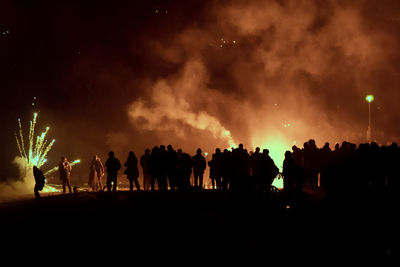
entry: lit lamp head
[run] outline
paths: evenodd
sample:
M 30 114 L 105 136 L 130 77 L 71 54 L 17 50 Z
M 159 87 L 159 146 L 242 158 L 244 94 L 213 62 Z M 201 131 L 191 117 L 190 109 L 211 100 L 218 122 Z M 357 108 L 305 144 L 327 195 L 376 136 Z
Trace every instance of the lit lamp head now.
M 374 100 L 374 96 L 370 94 L 366 96 L 365 100 L 369 103 L 373 102 Z

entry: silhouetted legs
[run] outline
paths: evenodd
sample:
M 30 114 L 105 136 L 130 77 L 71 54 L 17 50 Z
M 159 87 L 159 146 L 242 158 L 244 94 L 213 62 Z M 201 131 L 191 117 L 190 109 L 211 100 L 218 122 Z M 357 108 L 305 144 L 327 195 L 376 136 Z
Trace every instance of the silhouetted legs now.
M 139 191 L 140 189 L 140 185 L 138 181 L 138 180 L 137 176 L 136 178 L 128 178 L 129 182 L 129 185 L 130 191 L 133 191 L 133 185 L 135 184 L 137 190 Z
M 39 190 L 39 186 L 37 185 L 35 185 L 34 189 L 34 193 L 36 198 L 40 198 Z
M 194 186 L 196 187 L 203 188 L 203 175 L 204 177 L 203 173 L 194 173 Z
M 221 190 L 222 188 L 222 180 L 221 176 L 218 176 L 215 178 L 216 184 L 217 189 Z
M 152 178 L 151 177 L 148 173 L 144 173 L 143 176 L 143 186 L 144 190 L 150 190 L 151 186 L 151 182 Z
M 222 183 L 221 181 L 222 186 L 222 190 L 226 191 L 227 189 L 228 191 L 228 187 L 229 181 L 228 176 L 222 176 Z
M 173 190 L 171 191 L 175 190 L 176 184 L 175 185 L 176 181 L 176 174 L 174 173 L 169 173 L 168 175 L 168 179 L 170 190 Z
M 165 190 L 169 189 L 167 187 L 167 178 L 166 174 L 162 174 L 157 177 L 158 187 L 159 185 L 159 190 Z
M 66 186 L 68 187 L 69 191 L 69 193 L 72 193 L 72 189 L 70 183 L 70 179 L 68 178 L 64 178 L 62 182 L 63 182 L 63 194 L 67 193 L 66 192 Z
M 151 175 L 151 191 L 154 191 L 155 189 L 155 183 L 157 179 L 157 176 L 155 175 Z
M 102 177 L 98 177 L 99 190 L 103 190 Z

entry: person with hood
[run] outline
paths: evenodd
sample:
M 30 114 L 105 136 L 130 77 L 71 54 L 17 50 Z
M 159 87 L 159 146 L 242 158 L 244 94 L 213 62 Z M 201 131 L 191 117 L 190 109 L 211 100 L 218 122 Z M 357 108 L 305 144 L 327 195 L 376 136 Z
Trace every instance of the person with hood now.
M 101 180 L 104 174 L 104 167 L 102 163 L 100 158 L 96 155 L 95 155 L 91 163 L 90 170 L 89 179 L 88 183 L 91 188 L 93 192 L 97 192 L 102 188 L 102 184 Z
M 35 181 L 34 193 L 36 198 L 40 198 L 40 195 L 39 190 L 40 192 L 43 188 L 45 184 L 45 177 L 43 173 L 40 169 L 35 166 L 33 166 L 33 173 Z

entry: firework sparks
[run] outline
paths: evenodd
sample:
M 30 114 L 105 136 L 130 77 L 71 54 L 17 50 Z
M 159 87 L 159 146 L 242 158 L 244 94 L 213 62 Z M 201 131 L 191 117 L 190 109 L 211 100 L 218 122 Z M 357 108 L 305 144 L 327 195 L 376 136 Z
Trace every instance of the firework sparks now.
M 24 165 L 27 173 L 28 171 L 32 172 L 33 165 L 40 168 L 47 162 L 47 155 L 55 143 L 55 138 L 49 144 L 46 137 L 51 127 L 46 127 L 45 131 L 38 135 L 35 141 L 35 130 L 37 119 L 37 113 L 34 113 L 33 121 L 30 121 L 30 125 L 28 137 L 28 142 L 29 146 L 27 152 L 25 149 L 24 137 L 20 118 L 18 118 L 18 134 L 15 132 L 15 136 L 19 152 L 21 157 L 24 161 Z M 44 189 L 45 192 L 57 192 L 58 190 L 48 185 L 46 185 Z M 45 175 L 46 176 L 55 172 L 59 170 L 57 165 L 46 172 Z M 73 166 L 81 162 L 79 159 L 72 161 L 70 166 Z
M 55 173 L 57 170 L 58 172 L 58 166 L 55 166 L 44 174 L 45 176 Z M 80 159 L 76 159 L 78 160 L 75 160 L 70 163 L 71 167 L 81 162 Z
M 38 168 L 42 167 L 47 160 L 46 158 L 47 154 L 51 149 L 55 141 L 54 138 L 48 145 L 45 139 L 47 134 L 50 128 L 48 126 L 46 129 L 41 135 L 37 136 L 36 140 L 34 143 L 35 130 L 37 118 L 37 113 L 34 113 L 33 121 L 30 121 L 30 125 L 28 138 L 29 148 L 28 153 L 26 153 L 23 134 L 20 117 L 18 120 L 19 134 L 15 133 L 17 144 L 21 157 L 25 159 L 27 168 L 33 168 L 33 166 L 37 166 Z

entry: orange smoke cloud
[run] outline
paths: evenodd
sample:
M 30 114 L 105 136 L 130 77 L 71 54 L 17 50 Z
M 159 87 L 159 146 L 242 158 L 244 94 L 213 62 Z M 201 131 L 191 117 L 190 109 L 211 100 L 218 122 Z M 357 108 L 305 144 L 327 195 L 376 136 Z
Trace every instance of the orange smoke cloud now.
M 163 79 L 159 81 L 151 88 L 150 97 L 149 101 L 139 99 L 132 104 L 129 109 L 129 114 L 134 124 L 139 124 L 142 129 L 160 131 L 167 130 L 171 130 L 179 136 L 184 138 L 185 134 L 182 124 L 187 125 L 196 129 L 209 132 L 213 137 L 229 147 L 236 145 L 229 130 L 226 129 L 217 118 L 209 113 L 207 100 L 203 102 L 204 108 L 194 110 L 193 107 L 196 98 L 203 99 L 210 99 L 207 95 L 212 93 L 204 88 L 202 82 L 206 79 L 202 64 L 196 61 L 192 61 L 185 65 L 182 76 L 175 80 L 170 81 Z M 211 97 L 210 101 L 214 101 Z
M 129 115 L 134 125 L 140 129 L 161 132 L 172 129 L 180 138 L 189 138 L 183 125 L 191 127 L 199 131 L 208 131 L 215 147 L 220 145 L 231 146 L 236 143 L 243 143 L 252 150 L 257 146 L 269 148 L 280 167 L 285 149 L 289 151 L 293 144 L 300 145 L 312 137 L 321 146 L 326 141 L 333 143 L 344 141 L 364 142 L 367 125 L 366 106 L 363 100 L 365 91 L 372 89 L 377 79 L 376 74 L 387 59 L 391 56 L 396 45 L 388 33 L 370 31 L 363 19 L 361 3 L 346 4 L 334 1 L 246 1 L 233 1 L 229 4 L 211 4 L 206 15 L 211 22 L 188 27 L 173 36 L 170 43 L 153 41 L 151 45 L 161 61 L 176 67 L 176 71 L 156 80 L 144 95 L 132 103 L 129 109 Z

